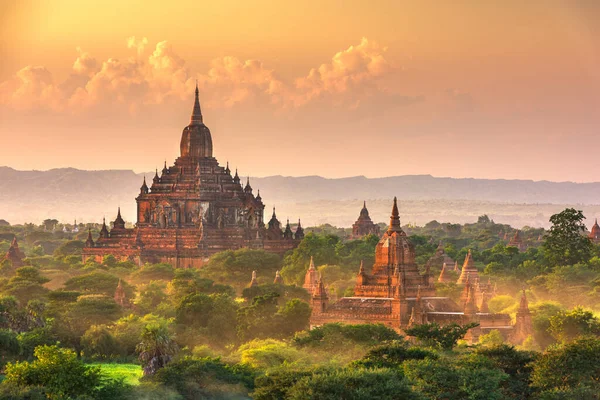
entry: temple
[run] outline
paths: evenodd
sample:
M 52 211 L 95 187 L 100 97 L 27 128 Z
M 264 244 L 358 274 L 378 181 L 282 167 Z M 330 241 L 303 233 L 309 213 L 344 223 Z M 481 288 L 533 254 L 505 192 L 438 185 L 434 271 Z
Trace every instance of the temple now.
M 359 216 L 357 220 L 352 226 L 352 233 L 351 237 L 354 239 L 358 239 L 362 237 L 367 235 L 372 234 L 379 236 L 380 234 L 380 227 L 373 222 L 370 217 L 368 210 L 366 206 L 366 201 L 365 201 L 361 210 Z
M 448 269 L 450 265 L 454 267 L 455 261 L 445 253 L 445 250 L 442 242 L 440 241 L 436 250 L 433 256 L 428 260 L 426 265 L 430 268 L 441 269 L 445 264 Z
M 597 219 L 595 219 L 595 221 L 594 225 L 593 225 L 590 233 L 588 236 L 592 241 L 593 242 L 597 244 L 600 243 L 600 227 L 598 224 Z
M 127 228 L 119 210 L 110 230 L 104 221 L 99 237 L 95 240 L 89 235 L 83 253 L 84 260 L 92 257 L 99 261 L 106 255 L 110 254 L 122 260 L 129 259 L 139 264 L 163 262 L 170 263 L 176 267 L 200 267 L 213 254 L 220 251 L 247 248 L 261 249 L 279 254 L 295 248 L 304 235 L 300 222 L 295 233 L 288 222 L 283 231 L 274 210 L 268 225 L 264 223 L 264 205 L 259 191 L 254 194 L 248 177 L 243 187 L 237 169 L 233 177 L 228 164 L 223 168 L 213 156 L 213 145 L 211 132 L 204 123 L 200 105 L 197 85 L 191 121 L 183 130 L 180 143 L 180 155 L 171 167 L 165 163 L 160 175 L 157 169 L 149 187 L 145 177 L 137 199 L 137 222 L 134 228 Z
M 14 237 L 8 250 L 4 257 L 0 261 L 9 261 L 13 268 L 18 268 L 24 266 L 23 259 L 25 255 L 20 249 L 16 237 Z
M 519 249 L 520 252 L 524 252 L 527 248 L 522 239 L 520 234 L 520 230 L 516 230 L 515 234 L 514 235 L 510 240 L 507 246 L 515 247 Z
M 480 335 L 495 330 L 500 331 L 505 338 L 516 343 L 521 342 L 531 330 L 531 320 L 526 299 L 521 301 L 521 308 L 517 315 L 516 325 L 512 324 L 510 315 L 490 313 L 487 304 L 488 297 L 493 296 L 491 283 L 480 284 L 471 253 L 467 254 L 461 273 L 465 280 L 459 279 L 457 283 L 463 285 L 463 294 L 460 305 L 448 297 L 437 296 L 432 277 L 427 270 L 421 272 L 415 262 L 415 248 L 401 227 L 397 202 L 394 198 L 389 227 L 377 245 L 375 253 L 375 262 L 371 271 L 367 272 L 361 262 L 352 297 L 344 297 L 333 303 L 329 297 L 322 277 L 318 277 L 312 262 L 307 272 L 304 287 L 311 290 L 312 313 L 310 323 L 312 328 L 326 323 L 339 322 L 350 324 L 373 323 L 381 323 L 400 332 L 413 325 L 435 322 L 441 325 L 453 323 L 464 324 L 475 322 L 480 325 L 470 330 L 465 339 L 472 343 L 477 342 Z M 450 267 L 442 265 L 443 271 Z

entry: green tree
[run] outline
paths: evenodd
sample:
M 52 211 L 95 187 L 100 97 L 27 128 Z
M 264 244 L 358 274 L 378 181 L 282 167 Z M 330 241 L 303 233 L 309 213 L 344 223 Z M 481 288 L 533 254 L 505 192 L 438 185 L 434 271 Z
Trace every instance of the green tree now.
M 533 389 L 530 385 L 531 376 L 533 369 L 532 363 L 536 360 L 538 354 L 527 351 L 520 351 L 509 345 L 503 344 L 494 347 L 478 348 L 475 352 L 476 354 L 484 357 L 491 361 L 494 367 L 506 373 L 509 377 L 502 384 L 502 388 L 507 398 L 522 399 L 527 399 L 532 397 L 534 393 Z
M 453 359 L 446 358 L 436 359 L 426 358 L 422 360 L 409 360 L 403 363 L 404 374 L 412 384 L 413 388 L 431 399 L 460 400 L 466 399 L 475 400 L 500 400 L 505 398 L 502 389 L 502 383 L 508 378 L 506 374 L 495 367 L 491 361 L 481 356 L 474 355 Z
M 600 394 L 600 339 L 595 337 L 582 337 L 571 342 L 550 347 L 536 361 L 533 365 L 532 381 L 533 385 L 543 391 L 566 390 L 574 390 L 582 387 L 591 389 Z
M 469 329 L 479 326 L 479 323 L 470 323 L 462 326 L 458 324 L 454 323 L 442 326 L 436 323 L 430 323 L 428 324 L 422 324 L 406 329 L 405 332 L 408 336 L 414 336 L 422 342 L 426 344 L 435 346 L 445 350 L 450 350 L 465 336 Z
M 562 311 L 550 318 L 550 324 L 548 331 L 551 335 L 559 341 L 566 342 L 574 339 L 575 337 L 583 335 L 600 335 L 600 320 L 594 316 L 593 312 L 580 307 L 576 307 L 572 310 L 568 311 Z
M 21 387 L 39 386 L 43 387 L 49 399 L 75 398 L 79 396 L 91 396 L 100 383 L 100 368 L 88 366 L 78 359 L 74 351 L 67 349 L 63 349 L 55 346 L 41 346 L 36 348 L 34 354 L 36 359 L 31 362 L 25 362 L 9 363 L 6 367 L 6 378 L 2 385 L 6 384 Z
M 438 359 L 437 355 L 431 351 L 417 347 L 409 347 L 408 342 L 397 340 L 387 342 L 368 351 L 366 355 L 361 359 L 350 364 L 354 367 L 371 368 L 399 368 L 405 360 L 421 360 L 427 358 Z
M 159 370 L 149 378 L 152 382 L 160 383 L 170 389 L 174 390 L 181 395 L 183 399 L 210 399 L 233 398 L 247 398 L 248 390 L 253 387 L 254 375 L 250 369 L 242 366 L 225 364 L 220 359 L 212 358 L 195 359 L 186 357 L 171 363 Z
M 281 256 L 261 250 L 250 249 L 244 248 L 245 249 L 223 251 L 213 255 L 206 264 L 201 268 L 201 275 L 218 283 L 224 283 L 239 288 L 246 286 L 250 281 L 252 271 L 257 271 L 258 279 L 268 282 L 272 282 L 275 276 L 276 271 L 281 269 Z
M 343 399 L 366 400 L 374 399 L 389 400 L 401 399 L 410 400 L 423 399 L 420 395 L 412 391 L 408 383 L 399 372 L 388 369 L 342 369 L 303 377 L 289 389 L 285 398 L 292 400 L 303 400 L 308 398 L 319 400 L 334 400 Z
M 165 367 L 173 358 L 178 353 L 178 347 L 168 329 L 167 324 L 151 323 L 145 327 L 141 335 L 141 340 L 136 349 L 139 355 L 139 358 L 142 364 L 144 375 L 153 375 L 161 368 Z
M 566 265 L 571 265 L 589 261 L 591 257 L 593 245 L 589 239 L 585 236 L 586 228 L 583 222 L 585 218 L 582 211 L 571 208 L 567 208 L 560 213 L 552 215 L 550 219 L 552 226 L 546 236 L 543 246 L 545 256 L 553 266 Z

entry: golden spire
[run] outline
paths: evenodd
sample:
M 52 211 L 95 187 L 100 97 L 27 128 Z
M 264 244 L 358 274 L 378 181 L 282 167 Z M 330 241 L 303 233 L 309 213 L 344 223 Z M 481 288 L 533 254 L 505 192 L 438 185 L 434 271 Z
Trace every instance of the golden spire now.
M 200 106 L 199 97 L 199 93 L 198 84 L 196 80 L 195 96 L 195 100 L 192 114 L 191 116 L 190 125 L 195 125 L 203 123 L 203 119 Z

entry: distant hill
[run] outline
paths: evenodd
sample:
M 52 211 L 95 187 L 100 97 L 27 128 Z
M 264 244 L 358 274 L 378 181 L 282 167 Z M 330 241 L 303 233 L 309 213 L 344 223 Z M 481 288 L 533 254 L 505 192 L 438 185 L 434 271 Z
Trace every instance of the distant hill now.
M 422 223 L 432 220 L 455 222 L 467 222 L 475 220 L 478 215 L 486 213 L 506 223 L 535 226 L 546 225 L 549 215 L 569 204 L 579 205 L 590 217 L 600 212 L 600 183 L 582 183 L 515 180 L 461 179 L 433 177 L 429 175 L 409 175 L 381 178 L 367 178 L 363 176 L 335 179 L 329 179 L 317 176 L 297 177 L 275 176 L 249 179 L 255 191 L 259 188 L 269 216 L 273 204 L 277 205 L 279 219 L 303 217 L 304 224 L 330 223 L 341 226 L 348 226 L 356 219 L 363 199 L 368 201 L 372 217 L 377 221 L 386 221 L 391 197 L 399 196 L 404 222 Z M 135 216 L 135 200 L 145 174 L 149 182 L 155 173 L 137 174 L 130 170 L 85 171 L 71 168 L 57 169 L 46 171 L 18 171 L 8 167 L 0 167 L 0 218 L 11 223 L 38 222 L 51 217 L 68 223 L 76 218 L 80 221 L 99 221 L 105 215 L 110 221 L 115 217 L 117 207 L 121 206 L 125 218 L 131 222 Z

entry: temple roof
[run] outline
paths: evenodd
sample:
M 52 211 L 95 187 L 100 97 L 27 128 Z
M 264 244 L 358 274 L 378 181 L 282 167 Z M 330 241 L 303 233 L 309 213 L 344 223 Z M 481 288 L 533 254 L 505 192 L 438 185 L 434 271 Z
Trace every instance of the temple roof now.
M 204 158 L 211 158 L 213 151 L 212 137 L 210 131 L 203 122 L 199 99 L 199 93 L 197 84 L 196 84 L 194 105 L 189 125 L 184 128 L 181 139 L 180 148 L 181 157 Z

